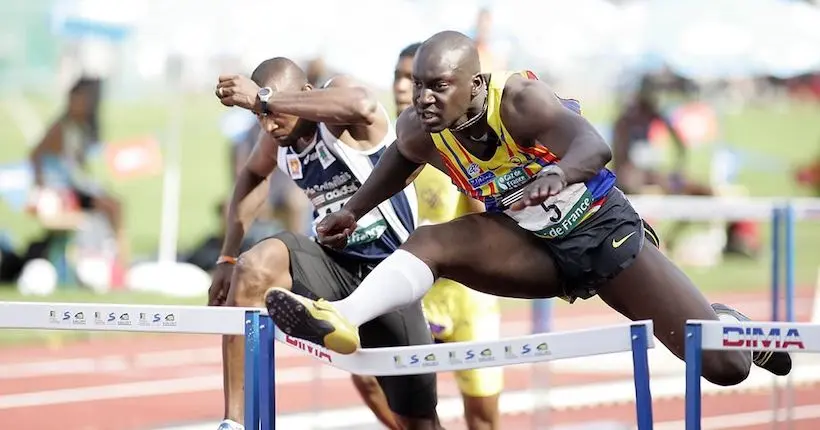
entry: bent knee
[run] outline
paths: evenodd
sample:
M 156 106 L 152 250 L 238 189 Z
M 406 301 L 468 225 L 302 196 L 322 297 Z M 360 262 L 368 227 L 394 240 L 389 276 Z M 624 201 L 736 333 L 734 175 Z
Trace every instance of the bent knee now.
M 717 385 L 724 386 L 731 386 L 736 385 L 742 382 L 748 377 L 751 366 L 751 353 L 740 351 L 706 351 L 704 355 L 702 363 L 703 369 L 702 373 L 704 378 Z
M 231 285 L 231 292 L 226 303 L 230 306 L 254 306 L 263 304 L 264 292 L 273 287 L 279 287 L 290 288 L 289 257 L 288 249 L 283 242 L 277 239 L 269 239 L 258 243 L 249 250 L 241 254 L 237 260 Z
M 419 227 L 413 232 L 405 243 L 400 248 L 406 250 L 425 262 L 432 269 L 434 273 L 439 273 L 442 266 L 446 264 L 445 256 L 447 255 L 445 251 L 445 243 L 448 231 L 446 225 L 442 224 L 436 225 L 427 225 Z

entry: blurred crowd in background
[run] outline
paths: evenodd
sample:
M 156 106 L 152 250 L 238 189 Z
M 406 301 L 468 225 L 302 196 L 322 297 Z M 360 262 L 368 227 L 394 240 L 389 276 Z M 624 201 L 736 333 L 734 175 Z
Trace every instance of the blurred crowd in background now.
M 620 188 L 630 194 L 703 195 L 749 195 L 736 178 L 744 163 L 762 169 L 778 162 L 722 144 L 721 115 L 751 106 L 795 103 L 820 104 L 820 9 L 814 2 L 774 0 L 707 0 L 439 1 L 432 0 L 267 2 L 236 0 L 232 3 L 183 0 L 174 1 L 33 0 L 5 5 L 0 21 L 0 93 L 4 132 L 0 137 L 0 214 L 22 214 L 43 232 L 34 238 L 20 239 L 13 219 L 0 221 L 0 281 L 43 294 L 58 284 L 80 284 L 99 290 L 114 288 L 155 288 L 159 277 L 201 286 L 190 294 L 207 291 L 207 272 L 213 268 L 221 247 L 226 199 L 235 176 L 255 144 L 259 129 L 254 116 L 240 109 L 223 109 L 211 95 L 219 73 L 249 73 L 261 59 L 285 55 L 301 63 L 315 86 L 337 73 L 350 73 L 371 85 L 389 105 L 395 60 L 402 48 L 445 28 L 464 31 L 477 41 L 484 70 L 531 69 L 562 94 L 580 99 L 584 106 L 606 106 L 593 122 L 611 145 Z M 129 195 L 113 192 L 86 161 L 103 154 L 106 175 L 115 181 L 136 177 L 160 178 L 161 193 L 153 196 L 158 253 L 134 252 L 126 211 L 140 211 L 129 204 Z M 282 229 L 310 234 L 311 205 L 284 173 L 274 173 L 268 204 L 246 238 L 244 248 Z M 219 116 L 200 126 L 221 142 L 220 165 L 181 162 L 179 149 L 185 140 L 200 138 L 183 132 L 177 123 L 200 103 L 212 103 Z M 205 170 L 195 188 L 223 190 L 199 217 L 217 220 L 214 228 L 177 250 L 179 225 L 188 222 L 178 207 L 187 201 L 183 167 Z M 140 110 L 117 118 L 122 121 L 157 121 L 155 137 L 128 136 L 115 142 L 108 137 L 127 123 L 110 121 L 101 126 L 107 105 L 158 98 L 166 108 L 160 115 Z M 771 142 L 805 147 L 805 159 L 782 169 L 792 182 L 820 195 L 820 137 L 811 142 Z M 750 221 L 722 226 L 721 253 L 756 259 L 760 250 L 759 227 Z M 707 146 L 712 148 L 707 167 L 692 168 L 690 151 Z M 665 247 L 676 249 L 679 225 L 664 231 Z M 185 160 L 205 156 L 198 152 L 185 152 Z

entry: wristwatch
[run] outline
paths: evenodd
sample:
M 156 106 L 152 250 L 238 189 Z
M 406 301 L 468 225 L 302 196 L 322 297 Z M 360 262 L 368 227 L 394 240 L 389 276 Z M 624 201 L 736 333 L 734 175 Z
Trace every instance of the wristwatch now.
M 261 103 L 261 114 L 266 115 L 270 113 L 268 109 L 268 102 L 273 94 L 272 88 L 268 87 L 261 87 L 258 92 L 257 95 Z

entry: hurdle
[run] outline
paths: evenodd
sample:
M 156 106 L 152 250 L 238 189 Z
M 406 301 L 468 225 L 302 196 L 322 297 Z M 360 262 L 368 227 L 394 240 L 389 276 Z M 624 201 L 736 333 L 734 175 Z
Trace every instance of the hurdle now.
M 653 326 L 651 321 L 639 321 L 589 329 L 528 335 L 497 340 L 400 347 L 361 349 L 352 355 L 341 355 L 306 341 L 289 336 L 275 327 L 265 310 L 222 307 L 66 303 L 0 302 L 0 329 L 32 329 L 235 335 L 245 336 L 245 426 L 249 429 L 276 430 L 276 376 L 274 360 L 275 344 L 282 343 L 317 361 L 344 371 L 363 375 L 390 376 L 440 372 L 551 361 L 598 355 L 628 352 L 632 353 L 637 428 L 641 430 L 651 429 L 653 424 L 652 401 L 649 378 L 648 349 L 654 347 Z
M 260 330 L 270 330 L 260 321 L 260 309 L 222 307 L 145 305 L 74 303 L 8 302 L 0 302 L 0 329 L 31 329 L 122 332 L 234 335 L 245 336 L 245 386 L 253 388 L 245 390 L 245 422 L 258 422 L 260 410 L 258 383 L 260 376 Z
M 390 376 L 440 372 L 551 361 L 632 351 L 636 406 L 637 428 L 641 430 L 653 428 L 652 401 L 649 380 L 648 349 L 654 347 L 653 326 L 651 321 L 641 321 L 573 331 L 544 333 L 487 341 L 480 341 L 399 347 L 361 349 L 352 355 L 341 355 L 306 341 L 289 336 L 270 323 L 270 317 L 264 314 L 260 317 L 263 324 L 260 359 L 264 364 L 273 357 L 274 341 L 278 341 L 316 360 L 344 371 L 361 375 Z M 261 386 L 260 391 L 271 399 L 262 398 L 263 406 L 261 430 L 275 430 L 274 406 L 264 411 L 265 405 L 274 405 L 274 372 L 270 372 L 271 366 L 262 366 Z
M 685 340 L 685 357 L 686 369 L 685 414 L 686 430 L 701 430 L 701 388 L 702 352 L 709 350 L 728 350 L 815 353 L 820 352 L 820 325 L 805 323 L 781 322 L 731 322 L 704 320 L 688 320 L 686 325 Z

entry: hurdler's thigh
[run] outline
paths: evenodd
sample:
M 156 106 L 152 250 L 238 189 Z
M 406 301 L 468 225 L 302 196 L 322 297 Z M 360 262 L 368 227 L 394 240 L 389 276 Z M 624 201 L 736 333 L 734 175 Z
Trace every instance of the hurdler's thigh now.
M 476 290 L 495 295 L 524 298 L 534 298 L 553 297 L 561 291 L 554 262 L 544 243 L 530 232 L 519 227 L 514 220 L 501 213 L 481 213 L 464 216 L 450 222 L 421 227 L 414 232 L 402 248 L 414 254 L 430 266 L 436 276 L 449 278 Z
M 284 243 L 288 251 L 289 265 L 290 274 L 292 279 L 292 290 L 296 293 L 314 299 L 339 300 L 350 294 L 358 285 L 360 281 L 340 264 L 341 260 L 328 253 L 312 239 L 302 235 L 289 232 L 282 232 L 272 237 Z

